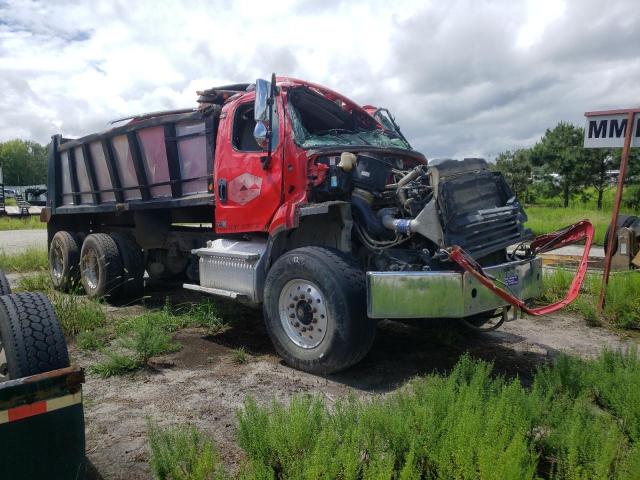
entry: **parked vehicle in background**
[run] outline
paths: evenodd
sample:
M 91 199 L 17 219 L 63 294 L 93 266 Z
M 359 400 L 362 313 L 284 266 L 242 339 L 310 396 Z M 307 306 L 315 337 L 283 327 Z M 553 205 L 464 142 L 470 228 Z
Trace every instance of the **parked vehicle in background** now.
M 542 292 L 540 249 L 589 237 L 587 221 L 508 254 L 507 247 L 530 239 L 524 211 L 501 175 L 490 171 L 484 159 L 445 160 L 429 164 L 423 154 L 412 149 L 388 111 L 372 107 L 367 111 L 341 94 L 310 82 L 275 75 L 272 81 L 229 85 L 200 92 L 199 108 L 134 116 L 123 125 L 75 140 L 54 135 L 49 152 L 48 199 L 42 218 L 47 222 L 51 276 L 55 287 L 66 291 L 78 280 L 90 297 L 133 298 L 143 295 L 145 269 L 153 279 L 183 279 L 184 288 L 262 306 L 270 337 L 280 355 L 292 366 L 318 374 L 338 371 L 358 362 L 368 352 L 376 333 L 376 318 L 457 318 L 478 329 L 497 317 L 499 324 L 506 319 L 509 306 L 527 310 L 526 302 Z M 553 304 L 544 313 L 561 307 Z

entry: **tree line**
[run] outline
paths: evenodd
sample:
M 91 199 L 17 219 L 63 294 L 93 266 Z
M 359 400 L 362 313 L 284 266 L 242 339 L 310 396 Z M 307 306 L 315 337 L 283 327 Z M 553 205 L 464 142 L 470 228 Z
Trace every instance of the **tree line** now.
M 571 199 L 577 196 L 586 197 L 590 192 L 595 192 L 597 209 L 602 209 L 604 192 L 613 185 L 611 171 L 619 169 L 621 153 L 621 149 L 583 149 L 584 129 L 569 123 L 561 122 L 555 128 L 547 130 L 540 140 L 532 147 L 506 151 L 498 155 L 493 168 L 502 173 L 514 192 L 523 201 L 534 204 L 539 196 L 560 196 L 564 208 L 568 207 Z M 626 179 L 627 183 L 638 183 L 640 172 L 640 154 L 637 149 L 632 150 Z M 627 206 L 637 208 L 640 204 L 640 199 L 629 198 Z M 640 197 L 640 188 L 635 195 Z
M 46 184 L 47 172 L 47 155 L 48 147 L 33 141 L 16 139 L 4 142 L 0 142 L 0 165 L 2 168 L 4 179 L 4 184 L 13 186 Z

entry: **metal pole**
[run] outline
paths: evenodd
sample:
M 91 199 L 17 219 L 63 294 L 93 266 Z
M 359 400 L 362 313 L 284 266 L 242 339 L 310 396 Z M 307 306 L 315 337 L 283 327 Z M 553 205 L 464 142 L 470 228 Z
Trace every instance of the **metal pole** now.
M 634 124 L 634 111 L 629 111 L 627 115 L 627 121 L 624 144 L 621 157 L 621 161 L 616 194 L 610 229 L 607 242 L 608 250 L 605 254 L 605 260 L 602 285 L 598 304 L 600 313 L 602 313 L 604 306 L 610 271 L 612 257 L 614 253 L 613 244 L 614 239 L 617 234 L 617 225 L 623 190 L 630 150 Z

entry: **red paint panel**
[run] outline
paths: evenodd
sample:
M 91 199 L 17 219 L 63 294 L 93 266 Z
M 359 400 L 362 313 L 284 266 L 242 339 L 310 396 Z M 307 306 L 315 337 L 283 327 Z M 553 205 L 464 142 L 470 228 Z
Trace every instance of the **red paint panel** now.
M 267 231 L 274 215 L 283 202 L 282 193 L 282 178 L 285 137 L 283 128 L 279 127 L 279 139 L 272 153 L 272 158 L 268 170 L 263 168 L 261 159 L 267 152 L 240 151 L 233 147 L 232 132 L 235 114 L 238 108 L 254 102 L 254 92 L 226 105 L 223 109 L 219 128 L 214 167 L 214 174 L 216 193 L 221 181 L 227 184 L 227 198 L 226 202 L 217 199 L 215 211 L 215 232 L 220 233 Z M 279 126 L 283 126 L 284 118 L 281 96 L 276 97 Z
M 47 408 L 46 401 L 40 401 L 34 403 L 13 408 L 8 410 L 8 418 L 9 422 L 20 420 L 26 418 L 45 413 L 47 412 Z

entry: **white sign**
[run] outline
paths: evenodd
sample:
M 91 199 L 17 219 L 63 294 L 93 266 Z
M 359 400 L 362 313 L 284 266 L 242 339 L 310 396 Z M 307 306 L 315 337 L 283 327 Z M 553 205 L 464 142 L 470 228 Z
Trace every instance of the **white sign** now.
M 623 148 L 628 120 L 627 114 L 617 114 L 615 115 L 598 115 L 588 116 L 586 120 L 584 142 L 584 148 Z M 640 114 L 635 114 L 634 123 L 632 133 L 631 147 L 640 147 Z

